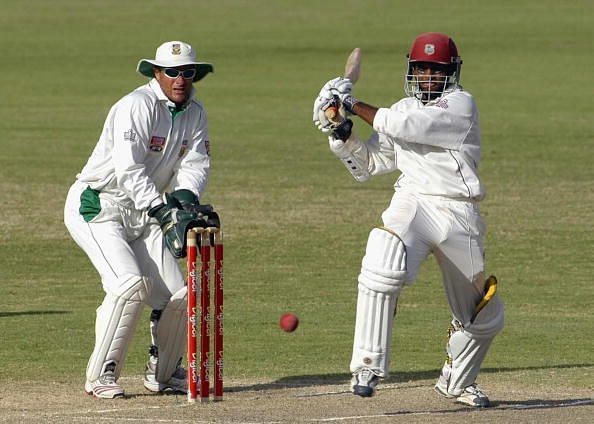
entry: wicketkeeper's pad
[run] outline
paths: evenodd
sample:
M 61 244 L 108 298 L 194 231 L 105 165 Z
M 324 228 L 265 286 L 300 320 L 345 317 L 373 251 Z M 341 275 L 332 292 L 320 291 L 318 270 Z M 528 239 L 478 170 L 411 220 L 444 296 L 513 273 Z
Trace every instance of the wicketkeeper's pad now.
M 111 364 L 115 364 L 114 372 L 116 379 L 119 377 L 127 351 L 142 311 L 143 303 L 147 301 L 151 287 L 150 281 L 143 277 L 134 276 L 123 282 L 113 292 L 107 292 L 103 301 L 96 312 L 95 337 L 95 347 L 88 364 L 86 373 L 88 381 L 95 381 L 104 373 L 107 366 Z

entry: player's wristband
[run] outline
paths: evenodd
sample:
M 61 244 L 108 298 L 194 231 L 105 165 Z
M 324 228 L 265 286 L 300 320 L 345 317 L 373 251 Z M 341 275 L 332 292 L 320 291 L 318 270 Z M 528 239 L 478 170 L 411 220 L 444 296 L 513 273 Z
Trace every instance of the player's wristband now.
M 332 136 L 335 138 L 343 141 L 344 142 L 350 137 L 352 132 L 353 122 L 351 119 L 347 119 L 333 129 Z
M 350 113 L 354 115 L 356 115 L 356 114 L 353 109 L 354 105 L 358 103 L 358 101 L 351 96 L 348 96 L 343 99 L 342 103 L 345 109 Z

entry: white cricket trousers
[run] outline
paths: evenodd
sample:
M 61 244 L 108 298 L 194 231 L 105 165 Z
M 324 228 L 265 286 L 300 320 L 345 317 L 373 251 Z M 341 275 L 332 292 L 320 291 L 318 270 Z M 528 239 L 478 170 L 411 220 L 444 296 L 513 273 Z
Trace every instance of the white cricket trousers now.
M 394 195 L 389 206 L 382 214 L 384 225 L 395 232 L 403 241 L 406 247 L 407 259 L 407 283 L 412 284 L 416 277 L 422 262 L 433 252 L 442 273 L 443 283 L 452 314 L 461 322 L 469 322 L 477 303 L 483 295 L 484 280 L 484 237 L 487 229 L 480 215 L 478 203 L 470 201 L 456 200 L 441 197 L 415 194 L 405 189 L 399 189 Z
M 143 276 L 151 281 L 152 288 L 148 302 L 150 308 L 161 310 L 165 308 L 171 296 L 183 287 L 184 280 L 177 261 L 167 249 L 160 229 L 156 221 L 149 218 L 146 212 L 125 208 L 101 196 L 101 213 L 89 223 L 85 221 L 79 211 L 81 194 L 88 186 L 77 181 L 70 188 L 64 209 L 64 221 L 73 239 L 86 254 L 100 275 L 104 290 L 108 292 L 119 292 L 116 288 L 133 276 Z

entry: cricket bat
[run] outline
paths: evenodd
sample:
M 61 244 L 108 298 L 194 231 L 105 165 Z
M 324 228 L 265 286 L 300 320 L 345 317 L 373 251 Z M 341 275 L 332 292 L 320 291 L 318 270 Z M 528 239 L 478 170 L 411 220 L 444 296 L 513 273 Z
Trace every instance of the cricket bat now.
M 343 77 L 350 80 L 353 85 L 358 81 L 360 75 L 361 61 L 361 48 L 355 48 L 350 54 L 346 61 L 344 74 Z M 343 119 L 339 114 L 339 108 L 335 106 L 331 106 L 324 112 L 326 117 L 331 121 L 337 123 L 341 123 Z

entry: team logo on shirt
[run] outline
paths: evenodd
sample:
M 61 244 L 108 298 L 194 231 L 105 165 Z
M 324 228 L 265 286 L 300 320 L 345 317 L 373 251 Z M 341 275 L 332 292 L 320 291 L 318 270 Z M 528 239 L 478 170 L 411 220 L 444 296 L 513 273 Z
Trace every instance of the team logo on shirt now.
M 448 109 L 448 100 L 446 99 L 439 99 L 435 104 L 435 106 L 440 107 L 444 109 Z
M 425 44 L 424 50 L 425 54 L 429 55 L 433 55 L 435 52 L 435 48 L 434 44 Z
M 166 138 L 165 137 L 161 137 L 153 136 L 150 141 L 149 147 L 151 151 L 156 152 L 160 152 L 162 151 L 164 147 L 166 142 Z
M 179 157 L 182 157 L 185 153 L 187 149 L 188 144 L 188 140 L 183 140 L 182 142 L 182 146 L 180 150 Z

